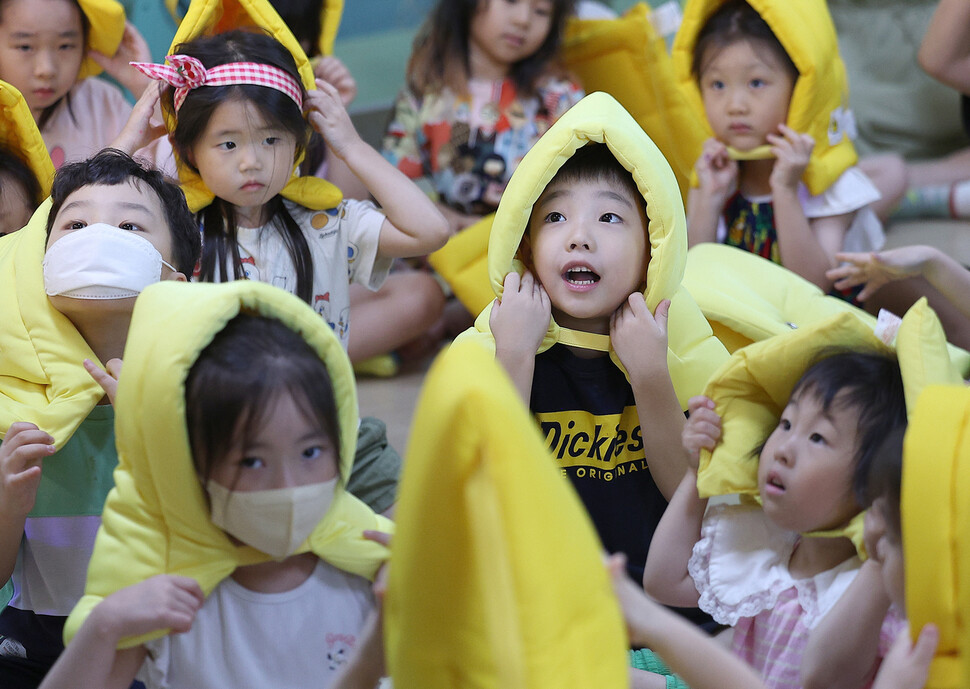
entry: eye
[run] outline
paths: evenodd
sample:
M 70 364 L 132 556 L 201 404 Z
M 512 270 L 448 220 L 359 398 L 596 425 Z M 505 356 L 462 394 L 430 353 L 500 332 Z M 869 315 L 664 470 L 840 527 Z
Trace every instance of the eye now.
M 601 215 L 598 222 L 603 222 L 613 224 L 624 222 L 623 221 L 622 217 L 612 212 L 608 212 Z
M 319 458 L 323 453 L 323 448 L 318 445 L 307 448 L 303 450 L 302 455 L 303 459 L 309 460 L 313 460 Z
M 755 78 L 750 80 L 749 84 L 751 87 L 756 89 L 764 87 L 766 83 L 763 79 Z
M 127 231 L 138 232 L 142 231 L 142 228 L 138 225 L 134 223 L 129 222 L 125 222 L 118 225 L 119 228 Z
M 275 136 L 270 136 L 265 139 L 264 143 L 271 146 L 276 144 L 280 142 L 281 137 Z
M 83 221 L 74 221 L 67 224 L 65 229 L 76 230 L 82 229 L 88 225 Z
M 23 52 L 27 52 L 32 50 L 32 46 L 25 44 L 18 44 L 14 46 L 14 50 Z
M 58 46 L 59 50 L 65 51 L 77 49 L 77 44 L 73 43 L 65 43 Z
M 261 467 L 265 466 L 263 461 L 257 457 L 243 457 L 239 462 L 239 464 L 242 468 L 251 469 L 261 468 Z
M 236 149 L 236 144 L 231 141 L 225 141 L 217 144 L 217 148 L 222 150 L 229 151 Z
M 720 80 L 712 80 L 709 84 L 709 88 L 712 90 L 722 90 L 725 86 L 724 82 Z
M 819 444 L 826 442 L 825 438 L 821 434 L 816 432 L 811 434 L 809 438 L 810 442 Z
M 786 431 L 790 430 L 791 426 L 791 421 L 786 418 L 781 418 L 778 424 L 778 428 L 782 429 L 782 430 Z
M 565 216 L 561 213 L 557 211 L 554 211 L 549 213 L 545 216 L 544 221 L 548 223 L 556 223 L 565 221 Z

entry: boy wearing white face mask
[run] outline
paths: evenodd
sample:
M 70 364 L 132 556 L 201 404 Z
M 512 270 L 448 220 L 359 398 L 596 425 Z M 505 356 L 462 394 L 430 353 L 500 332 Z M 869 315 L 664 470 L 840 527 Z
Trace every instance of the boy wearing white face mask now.
M 71 410 L 83 410 L 67 440 L 55 445 L 53 436 L 33 423 L 0 424 L 0 432 L 6 431 L 0 450 L 0 581 L 12 581 L 12 602 L 0 615 L 0 687 L 36 687 L 63 648 L 60 635 L 64 620 L 83 592 L 85 575 L 105 497 L 113 484 L 112 472 L 117 462 L 113 429 L 114 411 L 105 398 L 94 409 L 76 404 Z M 135 299 L 144 287 L 161 280 L 185 281 L 200 253 L 199 233 L 180 190 L 158 172 L 144 169 L 124 153 L 106 150 L 88 160 L 62 167 L 53 184 L 42 277 L 50 306 L 67 318 L 99 361 L 106 362 L 122 356 Z M 59 357 L 72 350 L 55 345 L 37 352 L 46 370 L 57 365 L 45 357 Z M 0 390 L 0 411 L 6 411 L 14 394 L 4 383 Z M 12 362 L 7 361 L 1 374 L 9 375 Z M 3 420 L 28 418 L 3 413 Z M 11 323 L 0 323 L 0 332 L 13 327 Z M 0 270 L 11 270 L 10 263 L 3 263 Z M 23 306 L 25 320 L 33 315 Z M 81 360 L 67 364 L 80 368 Z

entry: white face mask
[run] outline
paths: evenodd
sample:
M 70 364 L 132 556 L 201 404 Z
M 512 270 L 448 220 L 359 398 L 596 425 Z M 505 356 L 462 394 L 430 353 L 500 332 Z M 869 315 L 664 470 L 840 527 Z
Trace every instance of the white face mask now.
M 254 491 L 232 491 L 212 480 L 207 481 L 206 487 L 211 503 L 211 519 L 214 524 L 239 540 L 278 559 L 283 559 L 292 554 L 304 542 L 328 511 L 332 502 L 337 481 L 336 477 L 329 481 L 289 488 Z
M 43 262 L 46 293 L 50 296 L 60 295 L 80 299 L 117 299 L 137 296 L 145 287 L 160 281 L 162 265 L 175 269 L 163 260 L 157 249 L 146 239 L 133 232 L 103 223 L 96 223 L 67 234 L 54 243 L 46 252 Z

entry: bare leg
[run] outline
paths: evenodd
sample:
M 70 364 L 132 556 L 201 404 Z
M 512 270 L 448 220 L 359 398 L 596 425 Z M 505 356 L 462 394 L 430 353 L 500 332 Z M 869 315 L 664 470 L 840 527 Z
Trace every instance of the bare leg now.
M 950 184 L 970 179 L 970 148 L 966 148 L 939 159 L 907 163 L 909 187 L 917 187 Z
M 391 274 L 379 291 L 372 292 L 358 285 L 351 285 L 350 295 L 352 322 L 349 339 L 348 350 L 351 361 L 356 363 L 381 354 L 389 353 L 425 334 L 440 319 L 444 305 L 444 296 L 438 284 L 430 274 L 416 271 Z
M 869 177 L 880 192 L 883 197 L 878 201 L 873 203 L 872 207 L 880 219 L 884 222 L 902 198 L 909 186 L 907 165 L 903 158 L 897 154 L 888 154 L 868 156 L 859 160 L 858 167 Z
M 865 302 L 865 309 L 871 313 L 876 314 L 880 308 L 884 308 L 900 316 L 921 297 L 926 296 L 930 305 L 938 315 L 949 342 L 965 349 L 970 349 L 970 321 L 938 291 L 923 278 L 912 278 L 888 283 Z

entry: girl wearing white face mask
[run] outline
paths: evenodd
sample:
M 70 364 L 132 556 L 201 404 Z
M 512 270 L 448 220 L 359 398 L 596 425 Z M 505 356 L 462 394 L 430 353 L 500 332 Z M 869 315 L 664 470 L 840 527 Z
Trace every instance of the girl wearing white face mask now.
M 327 687 L 355 648 L 361 628 L 374 603 L 369 580 L 387 551 L 362 536 L 365 529 L 388 529 L 388 525 L 342 489 L 353 455 L 357 409 L 349 363 L 334 333 L 299 300 L 260 282 L 240 282 L 213 286 L 180 284 L 147 289 L 137 303 L 119 391 L 118 440 L 122 461 L 89 571 L 86 593 L 67 624 L 65 636 L 78 632 L 42 687 L 128 687 L 136 675 L 149 689 L 209 686 L 258 687 Z M 174 632 L 124 650 L 115 650 L 124 639 L 141 641 L 168 631 Z M 174 447 L 145 448 L 159 437 Z M 272 316 L 236 315 L 241 308 Z M 161 547 L 152 533 L 168 541 Z

